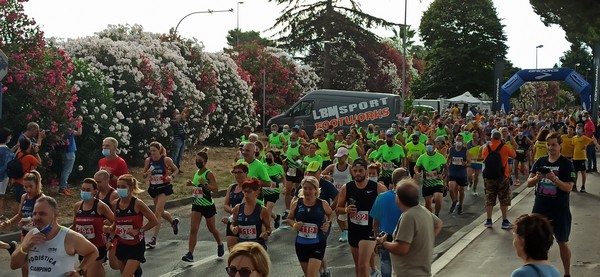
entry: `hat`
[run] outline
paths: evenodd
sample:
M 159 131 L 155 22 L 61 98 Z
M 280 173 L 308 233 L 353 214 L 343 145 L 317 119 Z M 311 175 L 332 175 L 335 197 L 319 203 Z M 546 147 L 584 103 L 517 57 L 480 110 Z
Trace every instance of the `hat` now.
M 309 163 L 307 167 L 306 172 L 314 172 L 312 173 L 319 171 L 321 168 L 321 163 L 320 163 L 317 161 L 313 161 Z
M 444 136 L 438 136 L 435 140 L 435 142 L 445 142 L 446 140 Z
M 368 164 L 367 164 L 366 160 L 360 158 L 356 159 L 353 163 L 353 167 L 359 165 L 364 167 L 365 169 L 368 168 Z
M 344 147 L 339 147 L 335 155 L 333 156 L 336 158 L 338 158 L 344 156 L 348 156 L 349 154 L 348 149 Z
M 497 131 L 493 131 L 491 137 L 491 138 L 495 140 L 499 140 L 502 139 L 502 135 L 499 131 L 495 130 Z
M 417 139 L 418 140 L 420 136 L 416 134 L 414 134 L 410 137 L 412 137 L 412 139 Z
M 387 130 L 386 132 L 386 136 L 391 137 L 395 136 L 394 135 L 394 131 L 392 130 Z

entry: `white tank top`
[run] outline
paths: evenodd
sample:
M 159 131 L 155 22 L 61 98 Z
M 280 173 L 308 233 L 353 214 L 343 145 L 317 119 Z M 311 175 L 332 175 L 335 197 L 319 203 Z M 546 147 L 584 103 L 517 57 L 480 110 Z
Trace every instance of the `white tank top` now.
M 352 179 L 352 178 L 350 170 L 350 165 L 346 163 L 346 170 L 342 171 L 338 170 L 338 163 L 334 164 L 334 169 L 332 175 L 333 181 L 335 186 L 339 191 L 343 185 L 353 180 Z
M 71 256 L 66 253 L 65 246 L 65 238 L 69 229 L 61 226 L 57 235 L 52 239 L 31 248 L 27 257 L 30 277 L 50 277 L 63 276 L 68 272 L 75 270 L 75 264 L 77 260 L 77 256 L 75 255 Z

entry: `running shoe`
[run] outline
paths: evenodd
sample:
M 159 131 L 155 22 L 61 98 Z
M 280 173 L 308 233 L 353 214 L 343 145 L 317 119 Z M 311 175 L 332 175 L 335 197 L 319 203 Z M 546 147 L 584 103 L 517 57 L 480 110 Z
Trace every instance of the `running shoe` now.
M 140 265 L 134 273 L 134 277 L 141 277 L 143 272 L 141 267 Z
M 224 246 L 223 244 L 219 244 L 218 246 L 217 253 L 218 257 L 222 257 L 224 254 Z M 188 253 L 189 255 L 189 252 Z
M 452 214 L 454 211 L 456 207 L 458 202 L 457 201 L 453 201 L 453 202 L 450 208 L 449 213 L 450 214 Z
M 10 255 L 15 251 L 17 246 L 17 242 L 16 241 L 12 241 L 8 243 L 10 247 L 8 248 L 10 249 L 7 249 Z
M 473 193 L 473 196 L 479 196 L 479 195 L 475 190 Z
M 492 228 L 493 224 L 492 220 L 491 219 L 487 219 L 484 225 L 484 226 L 488 228 Z
M 577 187 L 576 185 L 573 185 L 572 190 L 574 192 L 578 192 Z
M 469 184 L 467 187 L 467 191 L 470 191 L 472 188 L 472 184 Z
M 501 229 L 513 229 L 513 224 L 508 220 L 503 220 Z
M 275 219 L 274 222 L 274 228 L 277 229 L 280 227 L 281 216 L 278 214 L 277 214 Z
M 283 220 L 287 220 L 287 218 L 289 214 L 290 213 L 286 211 L 286 213 L 285 211 L 282 217 Z
M 520 186 L 520 182 L 517 178 L 514 182 L 515 187 L 516 186 Z
M 462 204 L 458 204 L 457 207 L 457 214 L 460 215 L 462 214 L 463 210 Z
M 579 192 L 584 193 L 586 193 L 586 190 L 584 186 L 582 186 Z
M 173 230 L 174 235 L 177 235 L 179 230 L 178 231 L 178 226 L 180 221 L 179 218 L 176 218 L 172 221 L 171 226 Z
M 70 196 L 69 197 L 73 196 L 73 193 L 67 188 L 59 190 L 59 194 L 66 196 Z
M 156 239 L 155 237 L 151 237 L 150 241 L 146 243 L 146 246 L 149 248 L 155 248 L 156 246 Z
M 183 261 L 189 262 L 193 262 L 193 258 L 194 259 L 192 254 L 189 252 L 187 252 L 182 258 Z
M 325 271 L 320 273 L 320 277 L 332 277 L 332 275 L 330 271 L 329 270 L 325 270 Z
M 380 270 L 373 270 L 375 271 L 371 271 L 370 276 L 371 277 L 380 277 L 381 275 L 379 271 Z
M 348 232 L 347 230 L 343 230 L 340 237 L 338 241 L 341 242 L 347 242 L 348 240 Z

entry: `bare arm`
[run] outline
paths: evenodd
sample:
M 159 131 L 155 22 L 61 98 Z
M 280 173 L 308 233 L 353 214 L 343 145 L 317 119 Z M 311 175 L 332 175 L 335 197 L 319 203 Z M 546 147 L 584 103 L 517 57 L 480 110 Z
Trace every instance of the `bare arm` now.
M 229 196 L 233 185 L 230 185 L 227 189 L 224 199 L 224 211 L 230 214 L 232 213 L 232 211 L 233 207 L 231 207 L 230 202 Z
M 339 195 L 338 193 L 336 211 L 339 214 L 345 214 L 349 212 L 346 209 L 346 204 L 345 206 L 346 200 L 346 185 L 343 185 L 341 189 Z
M 76 232 L 68 232 L 65 241 L 66 249 L 68 254 L 77 254 L 84 257 L 79 266 L 79 267 L 85 271 L 89 268 L 90 264 L 95 262 L 98 257 L 98 251 L 96 247 L 88 240 L 80 234 Z
M 208 182 L 207 186 L 210 191 L 214 193 L 218 192 L 218 186 L 215 175 L 214 176 L 213 172 L 209 172 L 207 175 Z
M 149 230 L 157 225 L 158 223 L 157 219 L 155 215 L 143 201 L 140 200 L 135 202 L 135 208 L 149 221 L 141 228 L 144 230 Z M 136 232 L 138 231 L 137 229 Z

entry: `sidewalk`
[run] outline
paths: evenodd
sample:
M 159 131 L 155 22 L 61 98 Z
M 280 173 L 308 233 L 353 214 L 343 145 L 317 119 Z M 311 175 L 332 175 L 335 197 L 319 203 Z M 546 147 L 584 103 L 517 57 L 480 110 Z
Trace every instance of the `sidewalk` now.
M 513 235 L 512 231 L 502 230 L 500 226 L 500 214 L 497 207 L 493 216 L 494 224 L 493 228 L 488 229 L 483 226 L 484 215 L 480 218 L 480 224 L 457 242 L 432 264 L 432 276 L 446 277 L 461 276 L 509 276 L 513 270 L 522 266 L 522 260 L 517 256 L 512 244 Z M 573 219 L 570 240 L 572 254 L 571 263 L 571 276 L 597 276 L 600 268 L 600 241 L 597 237 L 600 217 L 600 173 L 588 174 L 586 189 L 589 193 L 571 193 L 570 199 L 571 209 Z M 509 211 L 509 219 L 512 223 L 519 215 L 531 212 L 535 196 L 532 188 L 526 188 L 518 196 L 513 199 L 513 205 Z M 564 274 L 556 242 L 550 249 L 549 260 Z

